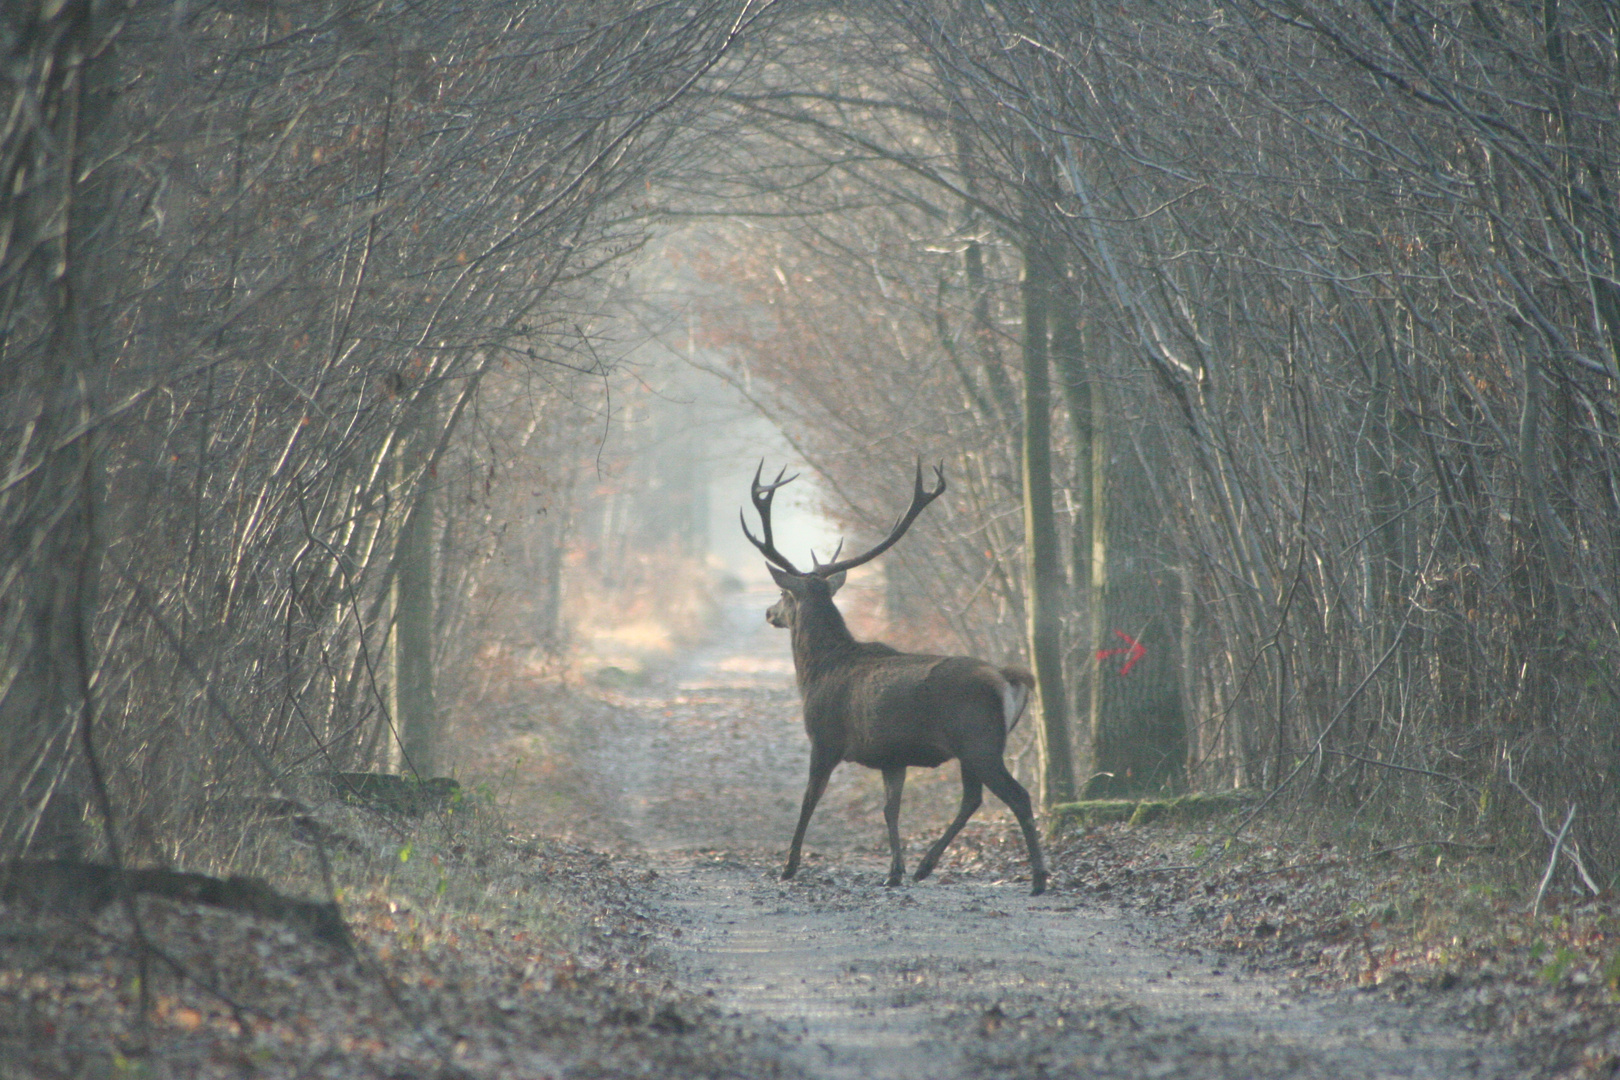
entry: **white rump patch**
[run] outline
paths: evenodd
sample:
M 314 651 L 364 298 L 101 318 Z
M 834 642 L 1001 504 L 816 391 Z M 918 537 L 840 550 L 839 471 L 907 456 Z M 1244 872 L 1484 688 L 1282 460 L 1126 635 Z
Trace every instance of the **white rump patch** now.
M 1010 732 L 1019 719 L 1027 703 L 1030 692 L 1028 688 L 1020 684 L 1011 682 L 1003 677 L 999 677 L 999 689 L 1003 707 L 1005 731 Z

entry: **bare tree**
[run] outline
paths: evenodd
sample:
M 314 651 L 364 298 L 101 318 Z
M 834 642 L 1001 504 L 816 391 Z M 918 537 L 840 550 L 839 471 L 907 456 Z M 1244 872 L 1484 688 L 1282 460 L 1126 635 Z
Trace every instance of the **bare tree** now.
M 795 231 L 754 245 L 760 296 L 783 331 L 766 339 L 739 317 L 729 333 L 780 418 L 811 448 L 920 427 L 884 382 L 894 371 L 949 371 L 988 457 L 1005 461 L 1024 434 L 1008 413 L 1004 366 L 983 361 L 1030 331 L 1016 304 L 1017 270 L 1033 239 L 1048 266 L 1046 346 L 1060 366 L 1052 473 L 1076 594 L 1067 613 L 1066 650 L 1089 731 L 1090 768 L 1150 788 L 1191 782 L 1309 790 L 1372 815 L 1415 805 L 1466 828 L 1526 822 L 1499 798 L 1457 803 L 1460 783 L 1513 795 L 1498 770 L 1509 755 L 1533 773 L 1532 797 L 1577 801 L 1588 846 L 1614 851 L 1612 794 L 1599 779 L 1615 751 L 1600 717 L 1615 695 L 1614 536 L 1616 157 L 1603 111 L 1614 92 L 1615 15 L 1606 5 L 1430 5 L 1394 20 L 1381 9 L 1262 0 L 1236 8 L 899 1 L 857 14 L 810 11 L 724 99 L 755 181 L 716 179 Z M 832 333 L 862 303 L 845 279 L 892 312 L 899 294 L 920 317 L 931 283 L 939 317 L 913 324 L 902 349 L 872 350 L 873 330 Z M 841 428 L 828 403 L 855 381 L 863 408 Z M 901 244 L 865 245 L 829 217 L 836 211 Z M 787 363 L 768 356 L 792 336 L 819 343 Z M 1029 602 L 1023 582 L 1012 583 L 1009 606 Z
M 107 58 L 119 26 L 113 13 L 87 1 L 6 16 L 7 62 L 3 101 L 9 119 L 0 148 L 0 426 L 7 449 L 0 499 L 0 738 L 0 849 L 71 858 L 83 854 L 90 785 L 80 748 L 92 738 L 94 665 L 91 627 L 99 598 L 98 520 L 101 473 L 92 445 L 99 414 L 110 405 L 100 391 L 106 370 L 92 339 L 98 265 L 90 232 L 107 206 L 104 187 L 88 167 L 109 145 L 97 121 L 108 92 Z
M 8 187 L 7 305 L 0 313 L 9 476 L 3 497 L 5 619 L 41 633 L 7 636 L 8 670 L 31 674 L 4 687 L 7 737 L 7 813 L 5 852 L 85 811 L 74 732 L 95 733 L 122 828 L 162 858 L 242 782 L 279 783 L 290 769 L 365 767 L 403 757 L 428 769 L 439 710 L 431 676 L 445 649 L 435 635 L 474 592 L 482 525 L 442 496 L 480 466 L 477 417 L 486 391 L 508 401 L 526 378 L 536 407 L 562 410 L 612 364 L 589 340 L 607 266 L 635 251 L 647 232 L 640 196 L 653 166 L 674 147 L 689 92 L 769 5 L 714 0 L 681 8 L 626 4 L 377 7 L 296 3 L 250 12 L 225 5 L 132 9 L 121 24 L 90 3 L 19 25 L 30 74 L 8 85 L 18 115 L 48 126 L 5 132 Z M 93 293 L 75 284 L 86 252 L 96 257 Z M 70 796 L 53 818 L 51 791 Z

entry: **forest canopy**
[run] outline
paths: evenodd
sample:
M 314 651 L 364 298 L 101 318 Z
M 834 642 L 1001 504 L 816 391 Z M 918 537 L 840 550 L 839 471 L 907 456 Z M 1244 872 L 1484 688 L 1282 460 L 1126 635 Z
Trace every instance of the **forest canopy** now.
M 884 606 L 898 634 L 1026 660 L 1040 678 L 1042 799 L 1240 787 L 1450 834 L 1482 832 L 1530 845 L 1556 820 L 1597 877 L 1620 866 L 1614 775 L 1620 754 L 1620 198 L 1620 14 L 1601 0 L 1400 4 L 1265 0 L 1193 3 L 746 2 L 125 4 L 70 0 L 0 15 L 6 112 L 0 178 L 0 854 L 183 863 L 191 839 L 231 827 L 227 796 L 277 790 L 315 772 L 380 769 L 434 775 L 449 702 L 493 639 L 564 640 L 557 584 L 590 538 L 614 534 L 593 458 L 619 351 L 606 347 L 617 282 L 674 229 L 704 230 L 682 263 L 690 354 L 746 391 L 821 476 L 830 514 L 852 534 L 883 531 L 917 457 L 944 461 L 952 496 L 887 558 Z

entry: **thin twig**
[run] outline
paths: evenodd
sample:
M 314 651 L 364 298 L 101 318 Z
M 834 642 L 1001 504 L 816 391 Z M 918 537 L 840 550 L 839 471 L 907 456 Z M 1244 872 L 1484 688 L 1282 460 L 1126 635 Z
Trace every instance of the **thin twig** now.
M 1413 773 L 1451 782 L 1475 792 L 1479 790 L 1475 785 L 1458 777 L 1429 770 L 1366 757 L 1348 751 L 1324 749 L 1321 753 L 1339 756 L 1344 756 L 1363 763 L 1392 770 Z
M 1535 810 L 1540 828 L 1546 836 L 1554 841 L 1547 870 L 1544 875 L 1532 907 L 1532 914 L 1536 914 L 1545 891 L 1550 881 L 1558 855 L 1561 851 L 1574 865 L 1585 886 L 1595 896 L 1601 892 L 1586 869 L 1580 857 L 1577 842 L 1571 841 L 1565 846 L 1565 838 L 1570 828 L 1577 806 L 1572 802 L 1563 826 L 1556 834 L 1548 827 L 1544 809 L 1517 780 L 1514 773 L 1510 754 L 1503 756 L 1508 782 Z
M 1418 606 L 1418 596 L 1408 596 L 1407 610 L 1389 646 L 1352 691 L 1341 703 L 1318 737 L 1310 752 L 1303 755 L 1295 766 L 1227 836 L 1234 837 L 1270 805 L 1312 758 L 1322 751 L 1327 737 L 1373 679 L 1395 653 L 1411 623 L 1412 615 Z M 1417 579 L 1420 584 L 1425 579 L 1439 549 L 1434 547 Z M 1217 852 L 1206 862 L 1218 857 Z
M 1576 813 L 1576 805 L 1571 803 L 1563 824 L 1554 838 L 1552 848 L 1546 869 L 1538 887 L 1531 911 L 1532 916 L 1537 915 L 1546 890 L 1550 884 L 1565 837 L 1570 829 Z

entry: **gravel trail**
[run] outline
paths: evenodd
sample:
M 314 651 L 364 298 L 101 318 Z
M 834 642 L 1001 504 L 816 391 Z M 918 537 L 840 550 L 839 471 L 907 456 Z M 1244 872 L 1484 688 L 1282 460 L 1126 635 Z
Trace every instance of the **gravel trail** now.
M 792 883 L 776 880 L 800 799 L 808 757 L 785 633 L 767 627 L 761 615 L 775 595 L 755 591 L 728 599 L 724 632 L 648 690 L 618 699 L 619 713 L 597 741 L 595 769 L 606 781 L 619 826 L 654 870 L 648 893 L 669 927 L 662 942 L 685 983 L 785 1037 L 789 1062 L 813 1077 L 909 1080 L 1000 1077 L 1371 1078 L 1515 1077 L 1522 1074 L 1504 1049 L 1388 1002 L 1354 994 L 1302 994 L 1284 980 L 1246 975 L 1215 957 L 1171 953 L 1153 945 L 1153 917 L 1123 911 L 1062 887 L 1031 898 L 1027 880 L 992 880 L 943 866 L 933 879 L 890 890 L 881 885 L 887 862 L 876 776 L 849 764 L 839 768 L 810 828 L 806 866 Z M 941 781 L 908 794 L 903 823 L 910 866 L 949 818 L 937 793 L 955 790 L 955 765 Z M 985 811 L 1005 812 L 987 795 Z

